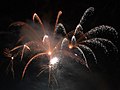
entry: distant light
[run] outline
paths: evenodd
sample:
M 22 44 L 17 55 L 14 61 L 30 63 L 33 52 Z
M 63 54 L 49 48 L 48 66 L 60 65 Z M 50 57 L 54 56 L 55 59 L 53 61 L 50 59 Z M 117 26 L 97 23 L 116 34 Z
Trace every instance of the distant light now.
M 11 57 L 12 61 L 14 58 L 15 57 Z
M 72 49 L 73 47 L 73 45 L 69 45 L 69 49 Z
M 51 55 L 53 53 L 50 51 L 48 51 L 48 55 Z
M 79 55 L 75 54 L 73 55 L 77 56 Z

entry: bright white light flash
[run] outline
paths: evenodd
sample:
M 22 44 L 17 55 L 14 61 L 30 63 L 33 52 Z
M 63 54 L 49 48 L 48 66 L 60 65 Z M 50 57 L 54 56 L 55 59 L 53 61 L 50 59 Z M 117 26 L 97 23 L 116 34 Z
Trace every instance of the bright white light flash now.
M 58 63 L 58 58 L 56 57 L 52 58 L 50 61 L 50 65 L 54 65 L 54 64 Z

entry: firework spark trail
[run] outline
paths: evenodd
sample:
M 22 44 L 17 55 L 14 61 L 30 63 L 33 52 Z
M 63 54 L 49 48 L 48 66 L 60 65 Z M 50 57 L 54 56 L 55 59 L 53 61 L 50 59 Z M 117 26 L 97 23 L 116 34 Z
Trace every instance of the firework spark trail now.
M 48 80 L 49 84 L 51 84 L 55 82 L 57 86 L 57 80 L 55 76 L 56 70 L 57 70 L 57 66 L 59 62 L 59 58 L 57 57 L 57 53 L 59 52 L 61 57 L 64 56 L 69 57 L 85 66 L 90 70 L 88 59 L 88 55 L 85 54 L 86 51 L 88 53 L 86 54 L 92 55 L 96 65 L 97 63 L 97 56 L 93 49 L 100 48 L 103 50 L 104 54 L 109 54 L 107 53 L 111 52 L 108 48 L 106 44 L 110 45 L 112 49 L 111 50 L 115 51 L 117 54 L 118 50 L 117 47 L 109 39 L 105 39 L 103 35 L 102 34 L 106 33 L 112 36 L 114 40 L 118 38 L 118 34 L 116 30 L 112 27 L 111 26 L 103 25 L 96 27 L 87 32 L 84 33 L 84 29 L 82 26 L 86 20 L 88 16 L 90 16 L 93 14 L 94 10 L 94 8 L 93 7 L 89 7 L 84 13 L 75 29 L 76 30 L 71 31 L 67 33 L 62 23 L 59 23 L 59 19 L 62 14 L 62 11 L 59 11 L 57 16 L 54 28 L 52 35 L 48 34 L 39 16 L 35 13 L 34 14 L 32 18 L 33 19 L 33 23 L 39 23 L 41 27 L 42 31 L 40 29 L 40 32 L 42 32 L 42 35 L 38 35 L 41 34 L 39 33 L 32 27 L 30 25 L 23 22 L 17 22 L 10 25 L 11 26 L 20 26 L 22 29 L 22 34 L 19 40 L 18 39 L 18 43 L 23 41 L 27 38 L 30 40 L 25 41 L 23 45 L 19 45 L 10 50 L 10 55 L 9 53 L 7 57 L 10 57 L 12 60 L 13 61 L 15 56 L 13 52 L 16 51 L 21 52 L 20 57 L 21 55 L 21 60 L 24 59 L 24 54 L 26 54 L 26 49 L 30 51 L 28 52 L 35 52 L 36 54 L 31 57 L 33 58 L 30 58 L 24 67 L 21 79 L 23 79 L 25 75 L 27 69 L 30 63 L 43 55 L 47 55 L 49 60 L 49 64 L 43 67 L 37 76 L 38 76 L 44 72 L 44 71 L 48 70 L 49 74 L 48 78 L 50 79 Z M 11 67 L 12 69 L 10 70 L 14 73 L 13 65 Z M 15 54 L 18 55 L 18 54 L 19 53 Z M 33 35 L 34 33 L 34 37 Z
M 87 9 L 84 13 L 81 19 L 80 20 L 79 24 L 81 25 L 85 22 L 87 17 L 93 14 L 94 10 L 94 9 L 95 8 L 91 7 Z
M 103 48 L 105 53 L 109 52 L 108 51 L 106 48 L 106 46 L 104 45 L 99 41 L 95 39 L 88 39 L 90 40 L 86 40 L 82 42 L 81 41 L 81 45 L 83 43 L 90 46 L 94 47 L 95 45 L 96 48 L 99 47 Z
M 36 21 L 37 19 L 40 25 L 41 25 L 42 29 L 44 32 L 45 35 L 45 31 L 46 31 L 42 22 L 38 15 L 35 13 L 34 12 L 33 19 L 34 23 L 36 18 Z
M 65 37 L 62 41 L 61 45 L 61 49 L 68 48 L 69 44 L 69 40 L 66 38 Z
M 58 32 L 62 32 L 62 35 L 67 37 L 67 34 L 65 28 L 62 23 L 58 23 L 56 26 L 55 30 L 55 34 L 61 34 Z
M 22 61 L 25 49 L 31 50 L 30 49 L 27 45 L 23 45 L 23 48 L 21 54 L 21 59 Z
M 50 50 L 51 48 L 49 37 L 48 35 L 44 35 L 43 40 L 42 41 L 44 45 L 49 45 L 47 46 L 49 51 L 52 51 Z
M 82 48 L 76 47 L 82 55 L 85 62 L 86 67 L 89 68 L 87 60 L 84 53 L 81 49 Z
M 54 33 L 55 33 L 56 27 L 58 23 L 59 17 L 62 15 L 62 11 L 59 11 L 57 17 L 54 29 Z
M 6 70 L 8 74 L 9 67 L 12 73 L 13 79 L 14 77 L 14 73 L 13 64 L 14 56 L 11 55 L 13 54 L 11 54 L 9 49 L 5 49 L 4 54 L 5 56 L 9 58 L 9 60 L 10 60 Z
M 49 66 L 46 66 L 42 67 L 39 73 L 38 73 L 36 77 L 39 77 L 42 73 L 48 69 L 49 69 Z
M 87 51 L 87 52 L 92 54 L 95 60 L 95 61 L 97 65 L 97 60 L 95 55 L 93 51 L 92 52 L 92 48 L 91 50 L 88 46 L 79 44 L 79 47 L 84 50 Z
M 74 30 L 74 34 L 75 36 L 78 32 L 82 33 L 83 29 L 81 25 L 79 23 L 76 27 L 75 32 Z
M 18 46 L 17 46 L 9 51 L 11 51 L 11 52 L 16 50 L 24 46 L 22 45 Z
M 13 59 L 15 58 L 11 57 L 11 59 L 7 67 L 6 71 L 8 72 L 8 71 L 10 67 L 10 71 L 11 69 L 13 80 L 15 78 L 14 75 L 14 70 Z
M 23 45 L 17 46 L 9 51 L 12 52 L 18 49 L 23 48 L 21 52 L 21 60 L 22 60 L 24 53 L 25 49 L 28 49 L 30 52 L 30 48 L 26 45 L 25 44 Z M 26 44 L 27 44 L 27 43 L 26 42 Z
M 77 54 L 72 52 L 72 50 L 64 50 L 63 48 L 62 52 L 62 56 L 63 54 L 64 56 L 69 57 L 77 62 L 79 62 L 83 65 L 86 65 L 86 63 L 84 59 L 85 58 L 82 58 L 81 54 L 80 56 Z M 71 49 L 73 49 L 72 47 Z
M 22 78 L 20 79 L 23 79 L 24 75 L 29 64 L 36 58 L 42 56 L 40 55 L 45 55 L 47 53 L 38 53 L 38 54 L 34 56 L 29 60 L 25 66 L 22 74 Z
M 104 44 L 112 45 L 112 47 L 116 53 L 118 53 L 118 49 L 117 48 L 110 40 L 102 38 L 96 38 L 96 40 L 97 40 Z M 107 48 L 107 50 L 108 50 L 108 49 Z
M 102 34 L 106 33 L 112 35 L 110 36 L 114 38 L 114 39 L 118 38 L 118 33 L 113 27 L 105 25 L 101 25 L 101 26 L 96 27 L 85 33 L 85 35 L 88 39 L 97 37 L 98 35 L 104 33 Z M 104 37 L 103 34 L 102 37 Z

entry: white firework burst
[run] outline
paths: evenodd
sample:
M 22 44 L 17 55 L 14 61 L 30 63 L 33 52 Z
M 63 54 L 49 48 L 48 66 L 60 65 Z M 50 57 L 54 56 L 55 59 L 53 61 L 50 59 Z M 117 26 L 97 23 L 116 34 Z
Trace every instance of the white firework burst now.
M 84 29 L 82 26 L 88 16 L 92 15 L 94 11 L 94 9 L 95 8 L 91 7 L 87 9 L 80 20 L 80 21 L 74 30 L 68 33 L 66 32 L 65 28 L 62 23 L 58 23 L 58 20 L 60 16 L 62 13 L 63 12 L 59 11 L 58 14 L 56 21 L 54 30 L 52 34 L 47 32 L 49 32 L 49 30 L 46 30 L 41 20 L 37 14 L 35 13 L 33 16 L 33 22 L 39 24 L 40 24 L 42 31 L 38 32 L 36 31 L 36 27 L 33 27 L 26 23 L 22 22 L 16 22 L 11 24 L 10 27 L 13 26 L 17 26 L 21 27 L 22 33 L 20 38 L 18 41 L 18 46 L 15 47 L 8 52 L 10 53 L 5 52 L 5 54 L 9 57 L 11 57 L 11 61 L 13 61 L 16 56 L 20 55 L 20 59 L 23 60 L 25 54 L 29 52 L 34 52 L 34 53 L 30 59 L 28 61 L 25 66 L 23 70 L 22 77 L 23 78 L 25 74 L 29 64 L 34 60 L 39 57 L 44 56 L 44 55 L 48 57 L 49 61 L 49 64 L 42 68 L 42 70 L 38 75 L 38 76 L 46 70 L 48 69 L 49 71 L 49 82 L 51 82 L 51 77 L 53 77 L 57 83 L 57 81 L 53 75 L 53 71 L 57 68 L 57 64 L 59 63 L 59 57 L 58 57 L 55 55 L 59 52 L 63 54 L 64 56 L 68 56 L 75 59 L 77 61 L 84 65 L 88 68 L 90 69 L 89 67 L 88 60 L 87 56 L 90 55 L 92 55 L 94 59 L 94 61 L 97 65 L 97 57 L 94 52 L 93 49 L 99 47 L 103 49 L 104 53 L 109 53 L 109 51 L 106 44 L 111 45 L 114 51 L 117 52 L 118 52 L 118 50 L 116 46 L 108 39 L 104 38 L 104 34 L 103 36 L 102 34 L 106 33 L 110 35 L 114 38 L 116 39 L 118 37 L 118 33 L 117 32 L 113 27 L 105 25 L 102 25 L 94 28 L 89 31 L 84 33 Z M 21 45 L 19 45 L 20 42 L 24 43 Z M 87 55 L 85 54 L 86 51 L 89 54 Z M 14 69 L 12 69 L 13 73 L 14 73 Z M 12 68 L 13 68 L 13 62 L 12 64 Z M 27 41 L 26 39 L 27 37 Z

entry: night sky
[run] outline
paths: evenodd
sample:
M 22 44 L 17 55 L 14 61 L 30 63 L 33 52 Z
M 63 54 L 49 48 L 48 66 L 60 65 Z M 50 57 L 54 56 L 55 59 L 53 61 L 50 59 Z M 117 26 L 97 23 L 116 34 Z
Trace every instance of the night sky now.
M 93 15 L 87 18 L 86 22 L 83 24 L 84 32 L 86 32 L 95 27 L 101 25 L 108 25 L 114 27 L 119 34 L 120 25 L 119 21 L 120 17 L 120 0 L 78 0 L 80 1 L 74 0 L 2 0 L 4 1 L 0 1 L 0 90 L 50 90 L 46 87 L 48 87 L 45 83 L 47 82 L 46 78 L 47 76 L 45 72 L 40 79 L 40 77 L 36 79 L 33 74 L 37 72 L 34 65 L 37 65 L 37 62 L 34 63 L 33 68 L 29 69 L 25 79 L 21 81 L 19 71 L 18 71 L 21 66 L 17 66 L 17 63 L 15 63 L 16 77 L 15 79 L 12 79 L 10 71 L 7 76 L 5 70 L 8 64 L 8 60 L 4 57 L 3 52 L 4 48 L 8 47 L 15 42 L 16 42 L 17 38 L 14 38 L 8 28 L 11 23 L 18 21 L 28 22 L 33 19 L 32 18 L 33 13 L 37 13 L 44 22 L 48 22 L 51 26 L 53 29 L 58 11 L 61 10 L 63 13 L 59 21 L 60 22 L 65 26 L 67 32 L 74 30 L 85 10 L 90 7 L 94 7 L 95 11 Z M 97 53 L 99 58 L 98 59 L 98 63 L 95 67 L 93 64 L 92 70 L 93 69 L 90 73 L 83 67 L 77 63 L 71 61 L 71 60 L 66 64 L 69 64 L 69 67 L 66 66 L 64 70 L 65 73 L 61 73 L 61 78 L 59 78 L 61 88 L 54 90 L 119 90 L 120 88 L 120 82 L 119 84 L 120 76 L 119 78 L 120 74 L 119 75 L 120 69 L 120 62 L 117 54 L 112 53 L 109 57 L 106 58 L 106 56 L 102 54 L 98 51 Z M 112 37 L 109 37 L 114 44 L 119 48 L 119 42 Z M 68 72 L 72 73 L 72 75 L 69 75 Z M 71 65 L 73 62 L 73 66 Z M 30 75 L 28 74 L 33 73 Z M 17 36 L 16 34 L 15 37 Z

